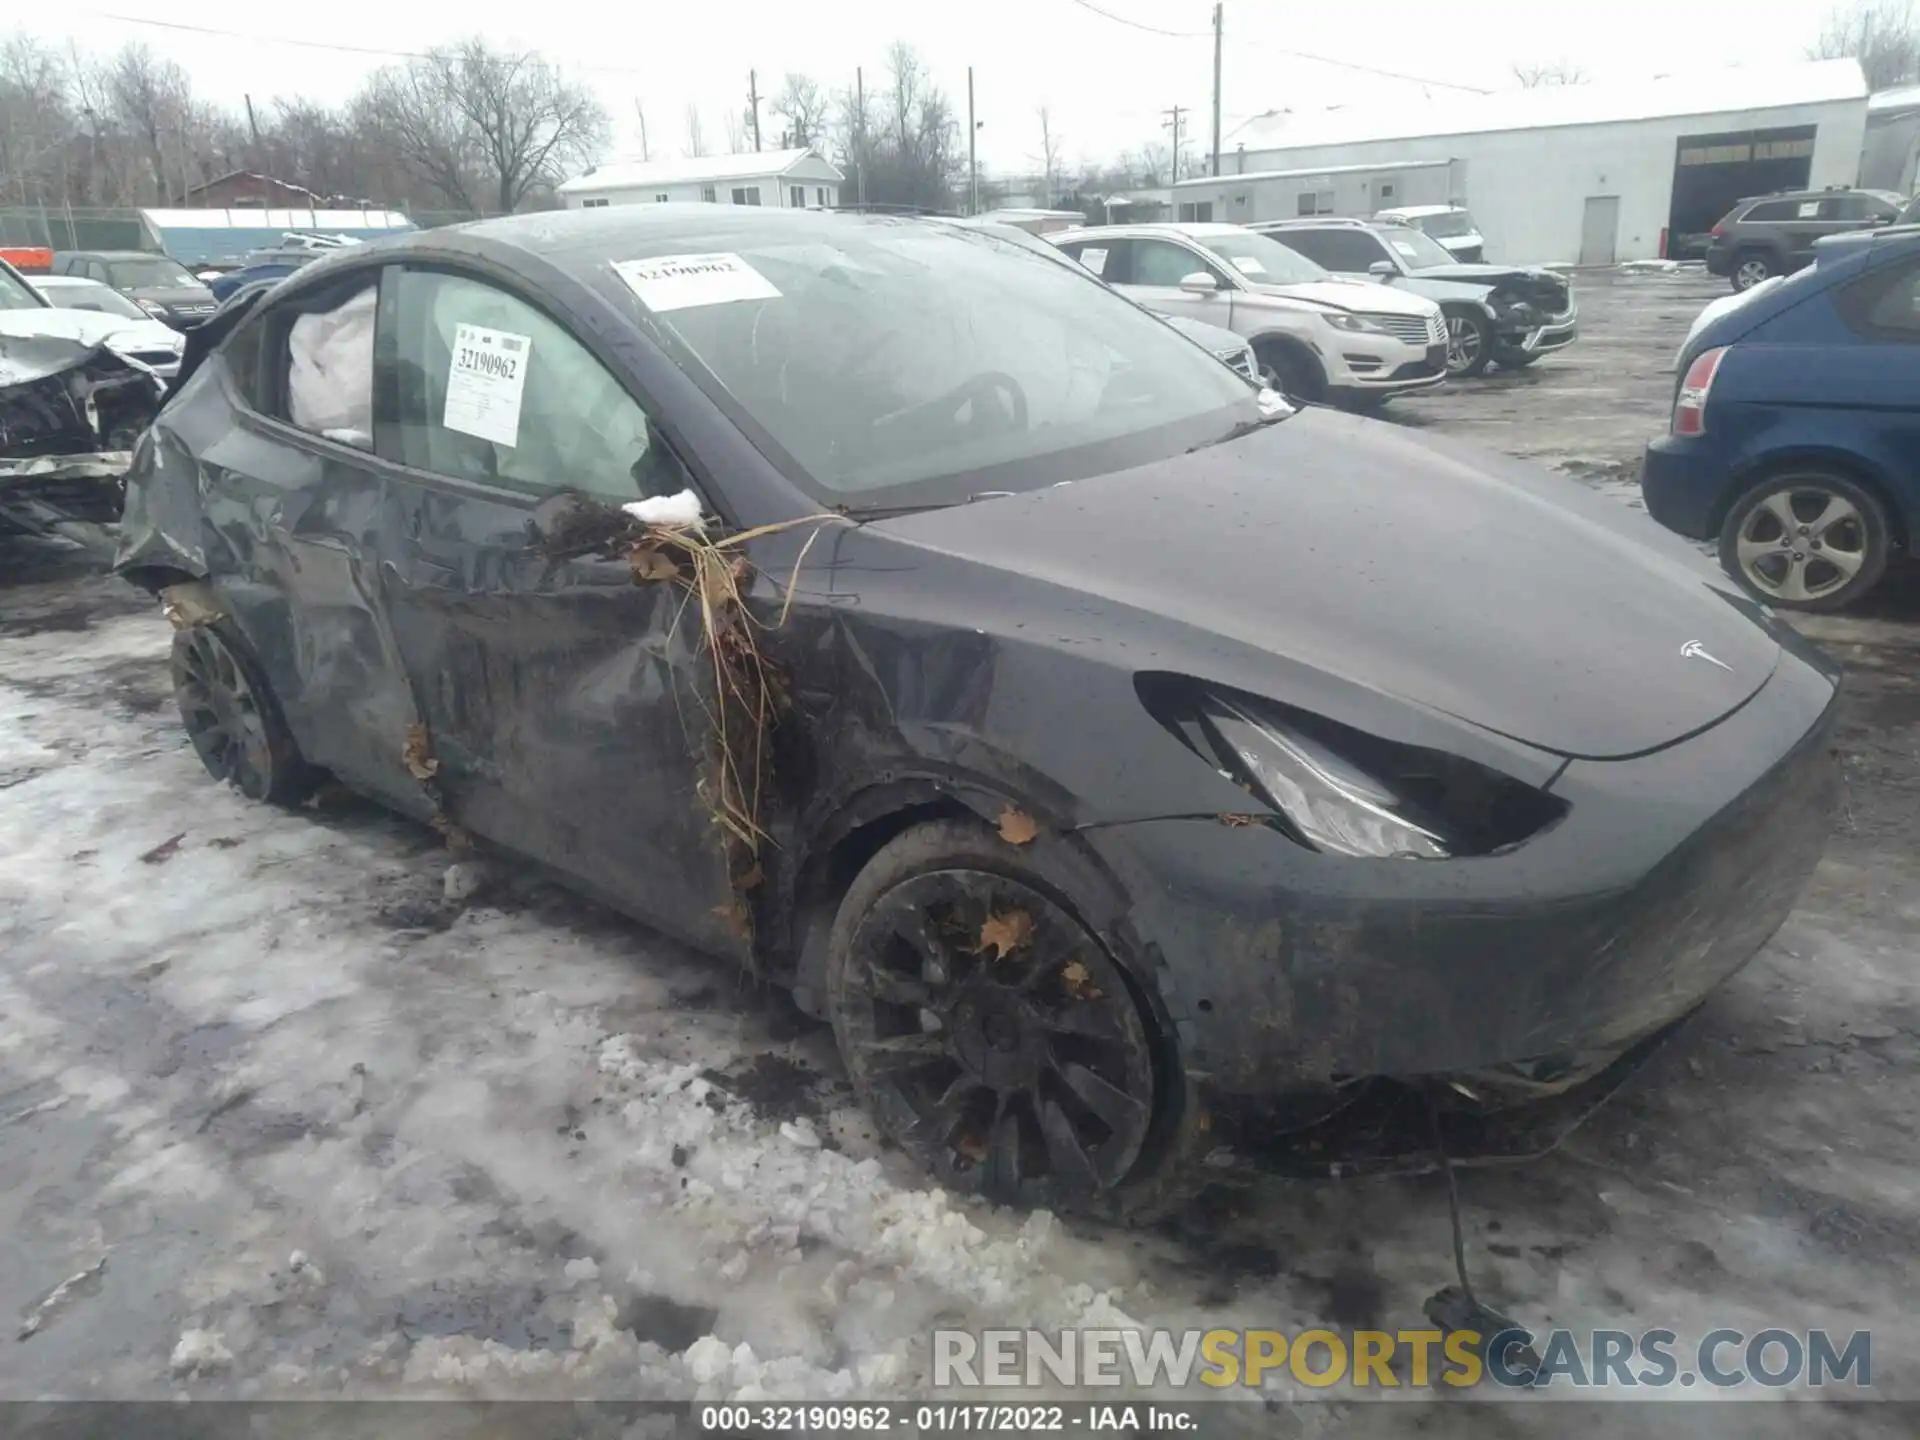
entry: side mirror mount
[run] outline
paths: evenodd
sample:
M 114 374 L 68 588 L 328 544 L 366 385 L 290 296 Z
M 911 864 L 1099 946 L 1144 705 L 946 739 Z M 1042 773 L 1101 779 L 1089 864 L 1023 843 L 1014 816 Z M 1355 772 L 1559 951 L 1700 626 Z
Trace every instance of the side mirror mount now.
M 1369 275 L 1385 280 L 1394 278 L 1399 272 L 1393 262 L 1383 259 L 1371 263 L 1368 268 Z
M 1213 295 L 1219 288 L 1217 280 L 1208 272 L 1195 272 L 1185 276 L 1179 283 L 1179 288 L 1186 293 L 1199 296 Z

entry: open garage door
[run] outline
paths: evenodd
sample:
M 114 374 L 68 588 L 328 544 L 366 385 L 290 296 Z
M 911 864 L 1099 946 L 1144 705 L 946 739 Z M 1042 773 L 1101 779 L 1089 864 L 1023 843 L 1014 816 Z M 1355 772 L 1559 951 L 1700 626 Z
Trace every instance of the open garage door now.
M 1709 230 L 1743 197 L 1807 188 L 1817 126 L 1796 127 L 1680 137 L 1668 226 L 1668 255 L 1673 258 L 1697 258 L 1705 253 Z

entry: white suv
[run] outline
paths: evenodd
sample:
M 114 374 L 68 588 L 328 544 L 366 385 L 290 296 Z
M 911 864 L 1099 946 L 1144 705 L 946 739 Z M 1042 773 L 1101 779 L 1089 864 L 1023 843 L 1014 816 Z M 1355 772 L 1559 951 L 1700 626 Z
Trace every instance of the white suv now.
M 1436 387 L 1446 380 L 1447 332 L 1439 307 L 1427 299 L 1363 282 L 1340 280 L 1286 246 L 1236 225 L 1202 223 L 1091 227 L 1045 237 L 1124 294 L 1156 313 L 1197 320 L 1231 330 L 1251 342 L 1267 383 L 1298 401 L 1330 400 L 1348 409 L 1375 409 L 1393 395 Z

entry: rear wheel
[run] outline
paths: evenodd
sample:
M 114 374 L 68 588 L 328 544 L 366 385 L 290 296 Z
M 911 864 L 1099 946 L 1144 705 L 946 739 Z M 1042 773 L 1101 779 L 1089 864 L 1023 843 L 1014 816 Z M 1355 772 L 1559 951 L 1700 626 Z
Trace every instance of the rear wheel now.
M 1448 335 L 1447 372 L 1450 378 L 1470 378 L 1483 374 L 1492 360 L 1490 328 L 1482 316 L 1467 310 L 1447 310 L 1445 314 Z
M 1072 1210 L 1114 1220 L 1145 1220 L 1178 1206 L 1198 1183 L 1192 1152 L 1199 1139 L 1198 1109 L 1128 974 L 1079 917 L 1060 885 L 1070 872 L 1042 841 L 1016 850 L 971 822 L 939 821 L 910 829 L 883 848 L 852 884 L 835 920 L 828 965 L 827 1007 L 853 1087 L 882 1131 L 948 1187 L 1010 1205 Z
M 185 730 L 209 775 L 228 782 L 250 799 L 290 805 L 306 797 L 318 777 L 304 761 L 264 677 L 243 640 L 224 622 L 175 631 L 171 661 L 175 697 Z
M 1764 251 L 1747 251 L 1739 254 L 1736 258 L 1731 277 L 1732 288 L 1737 292 L 1743 292 L 1766 280 L 1777 272 L 1772 258 Z
M 1725 520 L 1720 540 L 1720 559 L 1727 572 L 1760 597 L 1783 608 L 1831 612 L 1853 604 L 1876 585 L 1886 570 L 1891 542 L 1890 527 L 1879 499 L 1853 480 L 1829 473 L 1805 472 L 1774 476 L 1739 498 Z

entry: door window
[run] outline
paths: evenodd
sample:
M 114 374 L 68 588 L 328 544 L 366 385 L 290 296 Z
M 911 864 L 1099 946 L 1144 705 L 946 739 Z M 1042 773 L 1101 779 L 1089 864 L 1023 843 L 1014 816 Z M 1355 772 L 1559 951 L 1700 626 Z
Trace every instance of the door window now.
M 1110 284 L 1123 284 L 1129 282 L 1132 273 L 1128 259 L 1133 241 L 1125 239 L 1101 239 L 1062 245 L 1063 252 L 1077 260 L 1092 273 Z
M 1178 287 L 1186 276 L 1202 272 L 1211 274 L 1221 288 L 1230 288 L 1230 283 L 1220 269 L 1184 247 L 1164 240 L 1136 239 L 1132 244 L 1130 283 L 1145 286 Z
M 381 453 L 411 468 L 539 495 L 572 488 L 615 504 L 686 488 L 686 478 L 639 406 L 605 367 L 566 328 L 532 305 L 489 284 L 443 271 L 398 271 L 392 339 L 382 341 L 396 368 L 395 423 L 381 430 Z
M 805 194 L 805 187 L 801 185 L 792 185 L 790 189 L 790 208 L 805 208 L 806 203 Z

